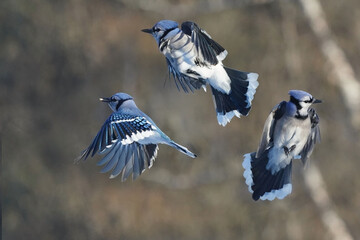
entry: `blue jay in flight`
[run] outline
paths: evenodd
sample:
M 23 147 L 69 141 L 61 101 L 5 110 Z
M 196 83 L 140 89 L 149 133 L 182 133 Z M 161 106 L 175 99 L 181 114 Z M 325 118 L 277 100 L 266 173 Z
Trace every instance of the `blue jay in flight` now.
M 195 159 L 196 156 L 186 148 L 174 142 L 158 128 L 151 118 L 138 109 L 132 97 L 125 93 L 117 93 L 109 98 L 100 98 L 100 101 L 107 103 L 113 112 L 107 119 L 94 139 L 88 148 L 83 151 L 81 155 L 74 161 L 86 160 L 89 155 L 93 156 L 97 153 L 104 156 L 97 165 L 105 165 L 101 171 L 102 173 L 107 172 L 112 170 L 110 178 L 114 178 L 122 172 L 122 176 L 121 180 L 125 181 L 132 172 L 134 180 L 144 171 L 146 167 L 151 168 L 157 155 L 158 148 L 158 144 L 166 144 Z
M 161 52 L 165 55 L 169 71 L 173 75 L 178 90 L 180 85 L 185 92 L 191 91 L 202 88 L 206 91 L 206 84 L 210 84 L 213 96 L 219 124 L 225 126 L 235 116 L 248 115 L 254 95 L 259 84 L 257 80 L 259 74 L 253 73 L 243 72 L 223 66 L 222 61 L 227 55 L 227 51 L 220 45 L 212 39 L 210 35 L 199 27 L 196 23 L 189 21 L 182 23 L 180 30 L 177 22 L 169 20 L 161 20 L 150 29 L 144 29 L 141 31 L 151 34 L 155 39 Z
M 312 97 L 309 93 L 298 90 L 289 91 L 290 98 L 289 102 L 284 101 L 273 108 L 265 123 L 260 144 L 256 152 L 245 154 L 243 164 L 245 170 L 243 175 L 254 200 L 272 200 L 275 198 L 282 199 L 291 193 L 292 189 L 291 179 L 292 163 L 292 159 L 301 159 L 304 165 L 310 156 L 316 143 L 320 142 L 319 118 L 314 109 L 309 107 L 315 103 L 321 103 L 321 101 Z

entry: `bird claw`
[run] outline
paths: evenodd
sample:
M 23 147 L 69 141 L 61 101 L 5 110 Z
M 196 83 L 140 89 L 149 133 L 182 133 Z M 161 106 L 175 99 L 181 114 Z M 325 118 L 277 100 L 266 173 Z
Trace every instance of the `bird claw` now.
M 285 154 L 288 156 L 290 153 L 291 152 L 296 148 L 296 145 L 293 145 L 289 148 L 285 146 L 283 147 L 284 149 Z

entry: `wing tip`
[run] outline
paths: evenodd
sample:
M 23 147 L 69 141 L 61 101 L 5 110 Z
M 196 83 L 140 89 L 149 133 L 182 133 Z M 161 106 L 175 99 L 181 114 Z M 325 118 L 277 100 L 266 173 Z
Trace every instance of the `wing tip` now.
M 82 151 L 81 155 L 77 157 L 73 160 L 73 164 L 78 164 L 82 161 L 81 160 L 85 161 L 87 159 L 88 155 L 87 153 L 89 152 L 88 149 L 86 149 Z

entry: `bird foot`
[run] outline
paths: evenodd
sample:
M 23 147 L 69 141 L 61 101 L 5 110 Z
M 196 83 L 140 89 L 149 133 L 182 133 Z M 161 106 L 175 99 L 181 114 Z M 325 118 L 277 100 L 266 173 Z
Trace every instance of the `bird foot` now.
M 296 148 L 296 145 L 293 145 L 289 148 L 285 146 L 283 147 L 284 149 L 285 154 L 288 156 L 290 153 L 291 152 Z

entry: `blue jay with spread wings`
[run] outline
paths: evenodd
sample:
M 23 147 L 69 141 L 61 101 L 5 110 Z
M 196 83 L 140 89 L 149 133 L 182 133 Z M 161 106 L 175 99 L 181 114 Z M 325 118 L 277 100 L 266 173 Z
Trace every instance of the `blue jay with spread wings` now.
M 320 142 L 319 118 L 314 109 L 309 107 L 313 104 L 322 102 L 306 92 L 298 90 L 289 91 L 290 98 L 289 102 L 284 101 L 273 108 L 265 123 L 260 144 L 256 152 L 245 154 L 243 164 L 245 170 L 243 175 L 254 200 L 272 200 L 276 198 L 282 199 L 291 193 L 292 189 L 291 179 L 292 163 L 292 159 L 301 159 L 304 165 L 310 156 L 316 143 Z
M 100 98 L 101 102 L 106 102 L 114 112 L 109 116 L 92 142 L 89 147 L 82 152 L 81 156 L 76 159 L 77 162 L 82 159 L 86 160 L 89 155 L 93 156 L 97 153 L 104 156 L 98 163 L 98 166 L 105 165 L 101 171 L 102 173 L 112 171 L 110 178 L 114 178 L 122 172 L 122 181 L 125 181 L 132 172 L 133 181 L 144 171 L 146 167 L 151 168 L 157 155 L 158 148 L 158 144 L 166 144 L 195 159 L 196 156 L 186 148 L 174 142 L 158 128 L 151 118 L 138 109 L 132 97 L 125 93 L 117 93 L 109 98 Z
M 141 31 L 151 34 L 155 39 L 158 45 L 159 50 L 165 55 L 169 71 L 173 76 L 179 90 L 179 84 L 185 92 L 193 91 L 202 87 L 206 92 L 206 84 L 210 84 L 213 96 L 219 124 L 225 126 L 235 116 L 248 115 L 254 95 L 258 86 L 258 74 L 245 72 L 240 71 L 223 66 L 222 62 L 227 55 L 227 51 L 220 45 L 212 39 L 208 33 L 199 27 L 196 23 L 189 21 L 182 23 L 180 30 L 177 22 L 169 20 L 161 20 L 149 29 L 144 29 Z

